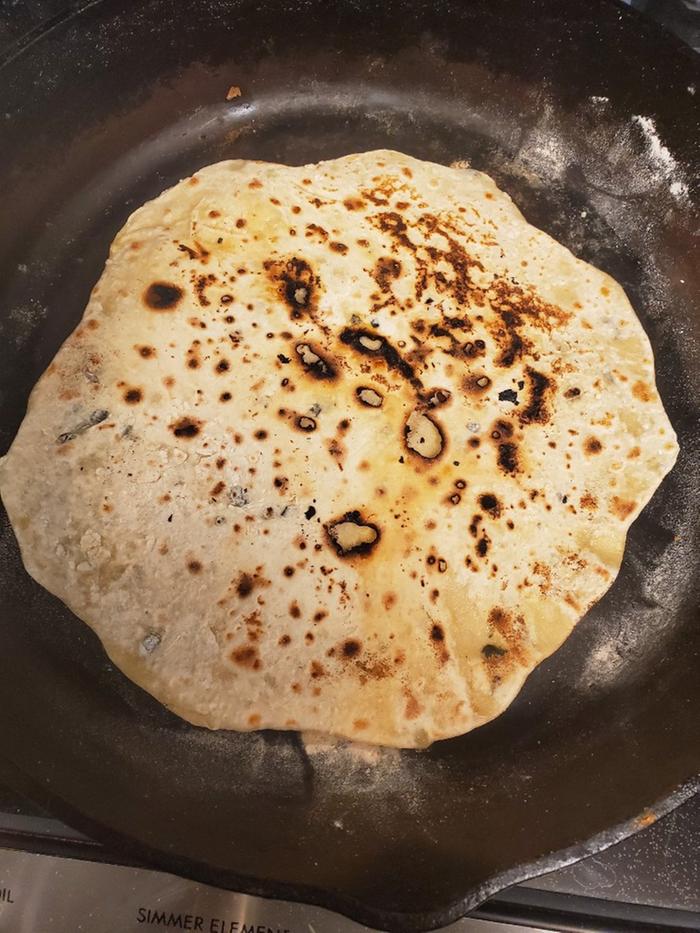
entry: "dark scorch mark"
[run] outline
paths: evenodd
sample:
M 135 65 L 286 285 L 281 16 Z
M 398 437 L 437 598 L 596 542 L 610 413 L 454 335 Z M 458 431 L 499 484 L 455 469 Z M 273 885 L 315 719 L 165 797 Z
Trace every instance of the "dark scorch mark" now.
M 380 538 L 380 532 L 378 527 L 372 523 L 365 521 L 358 510 L 354 510 L 325 525 L 327 535 L 337 554 L 342 557 L 367 555 L 374 549 Z
M 353 348 L 362 355 L 383 359 L 389 368 L 398 372 L 413 384 L 417 383 L 414 369 L 386 339 L 373 331 L 361 328 L 345 328 L 339 336 L 342 343 Z
M 172 310 L 180 301 L 183 295 L 183 291 L 180 287 L 166 282 L 158 281 L 149 285 L 143 296 L 144 303 L 153 310 L 159 311 Z

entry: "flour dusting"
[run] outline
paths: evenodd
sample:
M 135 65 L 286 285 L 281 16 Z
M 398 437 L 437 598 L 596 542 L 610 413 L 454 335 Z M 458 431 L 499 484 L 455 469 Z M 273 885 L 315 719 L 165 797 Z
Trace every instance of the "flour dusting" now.
M 582 685 L 588 689 L 593 685 L 600 687 L 607 687 L 616 680 L 619 672 L 624 663 L 624 659 L 619 650 L 614 637 L 602 641 L 591 653 L 587 660 L 581 677 Z
M 314 772 L 315 779 L 340 794 L 350 793 L 357 794 L 382 792 L 399 793 L 410 813 L 419 805 L 421 793 L 420 764 L 420 752 L 405 752 L 398 749 L 344 740 L 318 732 L 304 731 L 301 736 L 303 747 Z
M 678 200 L 686 198 L 689 193 L 687 184 L 685 182 L 677 181 L 672 181 L 669 187 L 671 194 Z
M 0 320 L 0 336 L 9 339 L 11 333 L 16 350 L 22 350 L 26 346 L 36 329 L 44 320 L 48 313 L 47 307 L 36 299 L 31 299 L 26 304 L 10 308 L 4 323 Z
M 663 141 L 653 117 L 636 113 L 626 120 L 620 120 L 607 96 L 593 95 L 565 117 L 548 96 L 542 94 L 536 101 L 535 118 L 529 126 L 525 126 L 516 151 L 512 157 L 503 161 L 503 168 L 511 174 L 520 177 L 533 187 L 546 188 L 551 181 L 566 185 L 581 174 L 594 190 L 618 198 L 632 198 L 644 195 L 666 197 L 669 203 L 686 204 L 690 201 L 688 180 L 681 164 Z
M 687 186 L 678 176 L 680 169 L 677 161 L 661 140 L 654 121 L 651 117 L 640 115 L 634 115 L 631 121 L 640 128 L 644 136 L 650 161 L 655 169 L 671 182 L 670 190 L 674 197 L 687 197 L 688 190 Z

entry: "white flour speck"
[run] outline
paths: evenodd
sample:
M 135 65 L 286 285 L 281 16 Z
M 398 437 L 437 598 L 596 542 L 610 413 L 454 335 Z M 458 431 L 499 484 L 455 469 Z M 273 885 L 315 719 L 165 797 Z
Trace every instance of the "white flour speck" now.
M 419 806 L 421 796 L 420 763 L 415 754 L 404 754 L 398 749 L 371 745 L 340 739 L 313 731 L 304 731 L 302 735 L 302 743 L 317 782 L 331 787 L 341 793 L 350 791 L 354 794 L 379 793 L 388 791 L 400 793 L 409 812 Z M 346 828 L 340 819 L 335 821 L 336 828 Z
M 687 185 L 680 177 L 680 168 L 675 158 L 666 146 L 662 142 L 657 130 L 654 120 L 650 117 L 642 115 L 633 115 L 632 120 L 641 130 L 645 139 L 648 156 L 653 168 L 670 182 L 669 189 L 672 195 L 678 200 L 687 197 L 688 191 Z
M 636 115 L 632 117 L 632 121 L 640 127 L 646 139 L 649 155 L 654 165 L 666 174 L 670 174 L 678 168 L 677 162 L 666 146 L 661 141 L 654 121 L 651 117 L 640 115 Z
M 688 197 L 688 187 L 686 183 L 681 181 L 675 181 L 670 184 L 669 189 L 672 195 L 678 200 Z
M 7 314 L 4 322 L 0 322 L 0 336 L 8 339 L 11 328 L 14 344 L 17 350 L 23 349 L 34 333 L 37 327 L 41 325 L 47 314 L 47 308 L 36 299 L 32 299 L 24 305 L 11 308 Z

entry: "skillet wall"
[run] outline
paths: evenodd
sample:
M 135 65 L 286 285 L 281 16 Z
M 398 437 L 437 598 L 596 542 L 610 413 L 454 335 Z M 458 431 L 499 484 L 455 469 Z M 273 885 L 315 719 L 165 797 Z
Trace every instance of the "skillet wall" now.
M 80 316 L 117 230 L 136 206 L 203 164 L 232 156 L 301 163 L 385 145 L 446 164 L 460 158 L 493 175 L 531 220 L 623 283 L 655 347 L 659 388 L 682 444 L 679 464 L 632 530 L 620 579 L 559 652 L 533 674 L 515 705 L 496 722 L 469 735 L 368 768 L 346 755 L 307 757 L 295 736 L 214 735 L 179 722 L 112 669 L 91 633 L 24 573 L 4 511 L 0 533 L 1 608 L 0 749 L 24 789 L 95 833 L 126 840 L 164 865 L 232 887 L 316 900 L 376 925 L 417 928 L 448 921 L 500 886 L 531 873 L 530 863 L 556 868 L 590 837 L 633 818 L 698 772 L 697 726 L 700 582 L 697 518 L 698 514 L 700 279 L 692 235 L 697 228 L 699 106 L 700 68 L 685 47 L 615 3 L 497 2 L 216 2 L 185 4 L 167 0 L 132 3 L 103 0 L 58 23 L 0 64 L 0 445 L 5 451 L 22 417 L 29 391 Z M 628 824 L 591 843 L 594 849 L 634 828 Z M 231 83 L 244 89 L 239 101 L 224 101 Z

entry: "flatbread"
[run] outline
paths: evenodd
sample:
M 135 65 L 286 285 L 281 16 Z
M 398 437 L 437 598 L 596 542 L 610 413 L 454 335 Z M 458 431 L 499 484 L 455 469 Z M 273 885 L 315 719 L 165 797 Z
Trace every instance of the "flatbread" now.
M 676 439 L 656 391 L 651 346 L 620 285 L 526 222 L 511 200 L 485 173 L 423 162 L 395 152 L 376 151 L 300 168 L 238 160 L 208 166 L 135 211 L 117 237 L 82 320 L 34 389 L 18 436 L 0 467 L 0 488 L 29 573 L 97 632 L 109 656 L 127 675 L 192 724 L 231 729 L 312 729 L 374 743 L 412 748 L 469 731 L 508 707 L 531 670 L 560 645 L 587 609 L 609 588 L 620 566 L 627 529 L 677 458 Z

